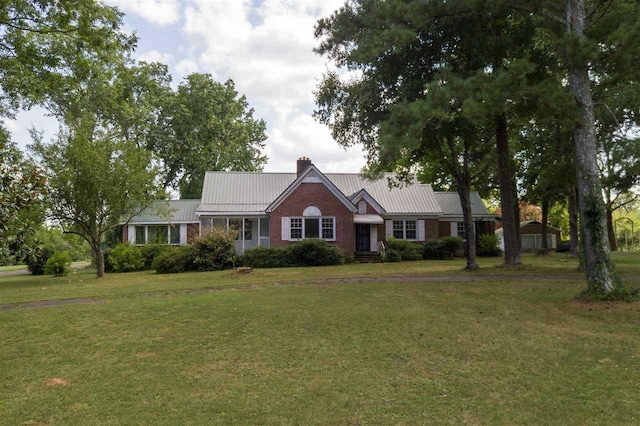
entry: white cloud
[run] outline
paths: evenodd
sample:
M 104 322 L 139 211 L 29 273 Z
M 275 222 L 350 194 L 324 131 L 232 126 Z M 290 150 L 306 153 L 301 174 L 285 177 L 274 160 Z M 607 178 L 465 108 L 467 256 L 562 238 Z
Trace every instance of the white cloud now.
M 328 129 L 314 120 L 310 114 L 314 105 L 313 91 L 327 67 L 325 59 L 312 52 L 318 43 L 314 36 L 314 26 L 319 18 L 329 15 L 343 4 L 345 0 L 265 0 L 258 4 L 245 0 L 193 0 L 186 9 L 183 30 L 187 38 L 202 47 L 202 52 L 197 58 L 200 71 L 213 73 L 222 79 L 233 78 L 239 93 L 246 94 L 251 105 L 255 107 L 257 116 L 265 118 L 269 129 L 266 152 L 270 159 L 267 170 L 292 170 L 298 157 L 305 154 L 324 170 L 358 171 L 365 162 L 361 146 L 344 151 L 331 137 Z
M 161 25 L 176 24 L 180 19 L 180 7 L 179 0 L 105 0 L 110 5 L 115 6 L 127 13 L 133 13 L 152 23 Z
M 175 68 L 177 72 L 180 76 L 185 76 L 193 73 L 198 72 L 199 68 L 198 64 L 194 60 L 188 59 L 182 59 L 176 64 Z
M 158 62 L 166 64 L 172 61 L 172 54 L 160 52 L 156 50 L 150 50 L 140 54 L 136 54 L 138 60 L 148 62 Z

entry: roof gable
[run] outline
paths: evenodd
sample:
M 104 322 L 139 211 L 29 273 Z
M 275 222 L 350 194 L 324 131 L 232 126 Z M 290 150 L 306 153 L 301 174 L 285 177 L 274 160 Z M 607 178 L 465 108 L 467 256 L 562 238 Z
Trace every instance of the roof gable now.
M 356 212 L 357 208 L 351 201 L 328 177 L 318 170 L 315 165 L 311 164 L 266 208 L 266 212 L 270 212 L 277 208 L 281 203 L 301 185 L 305 183 L 321 183 L 352 212 Z
M 351 196 L 350 198 L 353 204 L 357 206 L 360 200 L 365 200 L 369 205 L 375 209 L 378 214 L 385 214 L 386 212 L 384 208 L 363 188 L 359 191 Z

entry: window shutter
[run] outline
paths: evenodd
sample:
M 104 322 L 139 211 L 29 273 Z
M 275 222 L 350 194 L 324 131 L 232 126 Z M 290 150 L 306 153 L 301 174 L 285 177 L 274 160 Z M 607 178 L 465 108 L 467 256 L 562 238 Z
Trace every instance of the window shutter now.
M 387 240 L 393 236 L 393 221 L 391 220 L 387 220 L 385 221 L 386 231 L 386 238 Z
M 417 240 L 421 242 L 426 240 L 425 239 L 425 221 L 423 220 L 418 220 L 417 223 Z
M 457 222 L 450 222 L 451 230 L 451 236 L 458 236 L 457 227 Z
M 180 224 L 179 227 L 180 243 L 178 244 L 182 245 L 186 245 L 187 243 L 187 238 L 188 228 L 187 224 Z
M 282 221 L 281 238 L 284 241 L 288 241 L 290 238 L 290 218 L 288 217 L 282 217 Z

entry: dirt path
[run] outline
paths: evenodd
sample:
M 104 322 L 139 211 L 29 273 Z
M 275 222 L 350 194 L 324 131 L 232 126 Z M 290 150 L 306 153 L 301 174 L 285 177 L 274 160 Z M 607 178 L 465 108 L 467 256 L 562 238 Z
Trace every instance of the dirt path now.
M 29 274 L 29 271 L 27 269 L 24 269 L 20 270 L 8 271 L 0 272 L 0 278 L 4 277 L 21 275 L 25 275 Z

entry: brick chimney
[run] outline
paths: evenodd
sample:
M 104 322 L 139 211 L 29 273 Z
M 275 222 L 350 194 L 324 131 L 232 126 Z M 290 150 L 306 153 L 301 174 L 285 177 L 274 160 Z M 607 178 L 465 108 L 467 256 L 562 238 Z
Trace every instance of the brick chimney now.
M 300 157 L 297 161 L 297 176 L 300 176 L 312 163 L 312 161 L 307 157 Z

